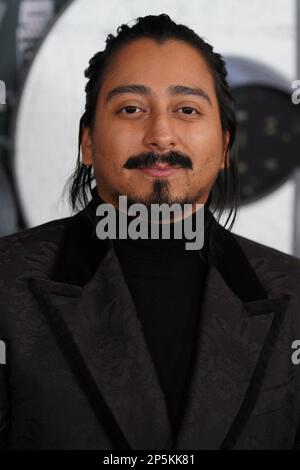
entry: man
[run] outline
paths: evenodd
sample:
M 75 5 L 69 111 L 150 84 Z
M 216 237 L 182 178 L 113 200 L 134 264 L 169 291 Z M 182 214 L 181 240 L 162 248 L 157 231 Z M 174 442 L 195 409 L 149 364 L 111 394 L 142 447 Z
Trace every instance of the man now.
M 235 217 L 236 191 L 234 146 L 235 134 L 234 107 L 226 79 L 226 70 L 222 57 L 186 26 L 175 24 L 167 15 L 141 17 L 131 28 L 124 25 L 106 39 L 106 49 L 93 57 L 86 72 L 86 108 L 80 122 L 78 165 L 72 182 L 71 197 L 74 207 L 81 201 L 85 207 L 74 216 L 45 224 L 2 239 L 0 271 L 0 337 L 6 347 L 6 359 L 0 367 L 0 424 L 2 449 L 299 449 L 299 389 L 300 369 L 297 365 L 297 341 L 300 337 L 300 263 L 297 259 L 234 234 L 215 219 L 214 214 L 219 210 L 219 218 L 229 200 L 231 212 Z M 97 208 L 110 203 L 120 220 L 119 196 L 126 196 L 130 207 L 137 202 L 149 209 L 154 204 L 192 204 L 192 213 L 187 218 L 196 224 L 199 204 L 204 204 L 204 245 L 198 250 L 185 250 L 186 236 L 178 239 L 174 236 L 177 219 L 170 223 L 172 236 L 168 239 L 101 238 L 97 236 Z M 92 199 L 87 198 L 89 187 L 92 191 Z

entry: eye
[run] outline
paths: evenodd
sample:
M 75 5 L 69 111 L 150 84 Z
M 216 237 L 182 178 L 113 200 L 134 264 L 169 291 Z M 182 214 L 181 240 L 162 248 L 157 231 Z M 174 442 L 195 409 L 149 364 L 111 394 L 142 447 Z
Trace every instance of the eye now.
M 179 109 L 187 111 L 188 112 L 183 112 L 183 114 L 187 114 L 189 115 L 193 114 L 197 113 L 195 114 L 200 114 L 195 108 L 186 106 L 185 107 L 177 108 Z M 192 111 L 195 111 L 195 113 L 192 113 Z
M 131 106 L 126 106 L 122 108 L 118 111 L 118 113 L 123 114 L 138 114 L 134 111 L 138 109 L 140 110 L 142 109 L 136 106 L 130 105 Z M 126 113 L 122 112 L 125 110 L 130 111 L 128 112 L 124 112 Z

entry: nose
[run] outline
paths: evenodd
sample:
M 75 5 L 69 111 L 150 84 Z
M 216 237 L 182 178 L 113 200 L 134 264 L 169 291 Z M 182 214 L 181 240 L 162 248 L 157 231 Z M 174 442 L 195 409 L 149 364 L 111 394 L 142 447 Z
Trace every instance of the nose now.
M 158 114 L 160 115 L 153 116 L 149 119 L 146 125 L 143 141 L 143 145 L 152 151 L 161 152 L 165 152 L 173 149 L 177 144 L 177 140 L 174 129 L 170 121 L 170 117 L 162 113 Z

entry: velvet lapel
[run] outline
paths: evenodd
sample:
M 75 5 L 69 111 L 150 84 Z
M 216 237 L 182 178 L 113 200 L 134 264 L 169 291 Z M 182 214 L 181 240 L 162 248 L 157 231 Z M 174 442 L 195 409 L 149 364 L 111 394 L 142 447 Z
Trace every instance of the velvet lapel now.
M 189 386 L 184 416 L 174 449 L 232 449 L 243 429 L 255 404 L 279 330 L 289 299 L 285 275 L 281 273 L 270 276 L 268 264 L 264 259 L 257 260 L 252 267 L 235 237 L 220 226 L 213 224 L 216 229 L 215 235 L 210 237 L 215 246 L 210 246 L 209 265 L 197 334 L 197 349 L 192 377 Z
M 111 440 L 114 449 L 167 449 L 172 445 L 173 438 L 165 401 L 152 360 L 148 351 L 140 323 L 117 257 L 110 241 L 106 243 L 91 235 L 91 227 L 85 212 L 70 219 L 58 258 L 59 263 L 54 269 L 50 279 L 36 277 L 29 280 L 31 288 L 40 305 L 41 314 L 45 315 L 54 334 L 76 378 L 90 402 L 95 413 Z

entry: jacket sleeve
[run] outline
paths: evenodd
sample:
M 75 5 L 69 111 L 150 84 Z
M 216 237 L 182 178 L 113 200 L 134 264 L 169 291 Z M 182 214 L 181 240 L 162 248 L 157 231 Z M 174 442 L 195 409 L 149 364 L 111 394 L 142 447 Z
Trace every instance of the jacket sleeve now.
M 7 448 L 9 425 L 9 397 L 7 383 L 7 365 L 0 362 L 0 450 L 4 450 Z

